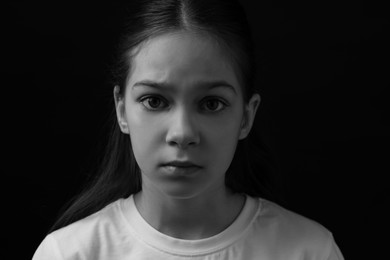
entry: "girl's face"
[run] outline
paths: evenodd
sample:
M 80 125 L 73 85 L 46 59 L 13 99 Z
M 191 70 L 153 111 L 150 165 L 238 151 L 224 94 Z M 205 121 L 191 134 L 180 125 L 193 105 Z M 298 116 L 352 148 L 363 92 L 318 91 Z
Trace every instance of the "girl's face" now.
M 122 132 L 130 134 L 133 152 L 142 173 L 142 189 L 177 198 L 189 198 L 217 191 L 225 188 L 224 180 L 225 174 L 233 158 L 238 140 L 245 138 L 249 132 L 260 100 L 258 94 L 254 95 L 248 104 L 244 104 L 242 90 L 231 64 L 220 48 L 211 39 L 188 33 L 178 33 L 159 36 L 150 40 L 141 47 L 133 59 L 133 67 L 128 79 L 123 99 L 119 97 L 117 86 L 114 90 L 118 119 Z

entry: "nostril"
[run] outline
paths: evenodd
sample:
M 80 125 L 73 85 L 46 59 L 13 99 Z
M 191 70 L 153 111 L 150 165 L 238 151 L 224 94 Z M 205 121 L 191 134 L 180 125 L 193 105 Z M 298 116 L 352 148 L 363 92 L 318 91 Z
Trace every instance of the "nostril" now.
M 188 128 L 187 131 L 172 131 L 168 132 L 166 138 L 166 142 L 170 145 L 174 146 L 178 146 L 181 148 L 185 148 L 189 146 L 194 146 L 198 144 L 200 140 L 199 135 L 196 131 L 193 131 L 193 128 L 190 132 Z
M 176 138 L 176 139 L 168 141 L 168 144 L 172 146 L 178 146 L 180 148 L 184 149 L 190 146 L 194 146 L 197 145 L 198 142 L 196 140 L 187 138 Z

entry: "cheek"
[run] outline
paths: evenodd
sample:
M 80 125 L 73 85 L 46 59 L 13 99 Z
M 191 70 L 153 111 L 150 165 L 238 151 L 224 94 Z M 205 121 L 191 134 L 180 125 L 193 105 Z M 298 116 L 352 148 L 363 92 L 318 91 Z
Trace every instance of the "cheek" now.
M 240 123 L 232 117 L 228 119 L 220 122 L 214 122 L 214 124 L 209 124 L 206 136 L 208 145 L 207 149 L 214 160 L 222 161 L 229 165 L 234 155 L 237 144 L 240 131 Z
M 149 120 L 146 118 L 141 116 L 141 113 L 137 113 L 135 111 L 132 113 L 127 113 L 127 120 L 129 127 L 130 136 L 133 152 L 138 164 L 142 170 L 144 166 L 151 165 L 150 161 L 154 159 L 154 155 L 158 149 L 158 139 L 161 138 L 161 124 L 155 120 Z

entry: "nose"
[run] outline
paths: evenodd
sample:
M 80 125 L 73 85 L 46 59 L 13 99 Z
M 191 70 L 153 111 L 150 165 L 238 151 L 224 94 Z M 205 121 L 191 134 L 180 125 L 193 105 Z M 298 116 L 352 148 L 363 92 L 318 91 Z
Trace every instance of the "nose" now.
M 193 115 L 185 109 L 177 109 L 172 115 L 171 119 L 168 123 L 168 129 L 166 137 L 166 141 L 169 145 L 176 146 L 181 149 L 186 149 L 190 147 L 196 146 L 200 142 L 200 138 L 198 130 L 197 123 Z

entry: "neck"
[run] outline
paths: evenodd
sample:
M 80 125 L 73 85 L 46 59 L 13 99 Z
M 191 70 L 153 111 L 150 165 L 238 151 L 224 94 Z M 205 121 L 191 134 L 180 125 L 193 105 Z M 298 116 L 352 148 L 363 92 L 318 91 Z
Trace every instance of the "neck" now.
M 245 196 L 238 194 L 233 194 L 224 187 L 222 187 L 207 194 L 200 195 L 193 198 L 184 199 L 165 196 L 157 192 L 144 189 L 134 196 L 136 206 L 143 218 L 153 227 L 163 233 L 170 236 L 182 239 L 200 239 L 213 236 L 221 232 L 229 226 L 238 216 L 244 204 Z

